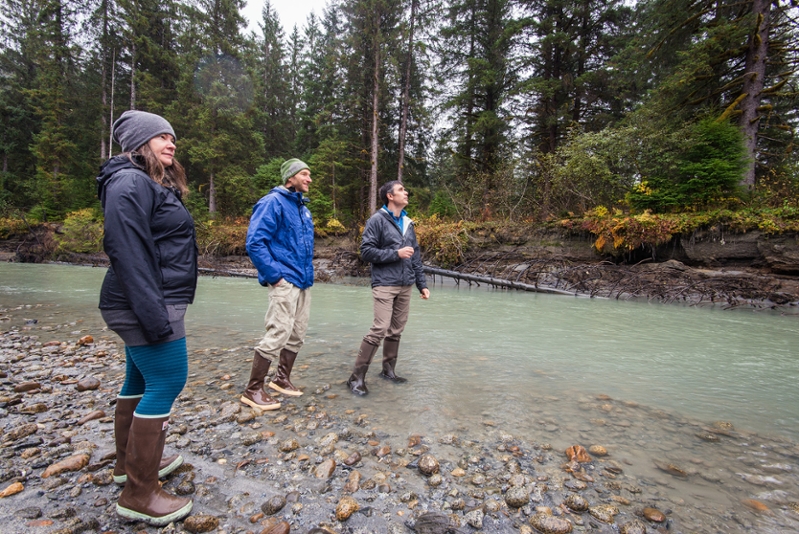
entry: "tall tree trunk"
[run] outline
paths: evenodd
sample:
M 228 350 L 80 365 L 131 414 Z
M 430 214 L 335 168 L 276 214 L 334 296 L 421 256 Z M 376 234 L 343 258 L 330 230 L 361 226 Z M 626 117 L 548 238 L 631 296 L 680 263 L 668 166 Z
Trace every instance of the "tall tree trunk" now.
M 112 154 L 113 146 L 113 133 L 112 129 L 114 120 L 114 107 L 115 85 L 115 48 L 112 52 L 111 73 L 111 90 L 109 112 L 109 124 L 112 126 L 109 129 L 108 156 L 110 158 Z
M 136 109 L 136 89 L 135 80 L 136 68 L 135 64 L 136 50 L 136 45 L 134 40 L 131 47 L 131 62 L 130 66 L 131 70 L 130 93 L 130 109 L 132 110 Z
M 744 134 L 746 152 L 748 159 L 748 165 L 741 184 L 750 189 L 754 186 L 755 180 L 757 138 L 760 119 L 759 108 L 764 87 L 769 37 L 771 0 L 753 0 L 752 8 L 756 18 L 756 26 L 750 37 L 745 66 L 746 77 L 743 86 L 743 93 L 746 95 L 741 103 L 741 109 L 742 113 L 739 124 Z
M 375 36 L 375 42 L 373 84 L 373 101 L 372 124 L 371 155 L 370 183 L 369 192 L 369 214 L 374 213 L 377 208 L 377 174 L 378 143 L 379 91 L 379 63 L 380 59 L 379 46 L 379 28 Z
M 107 50 L 106 45 L 108 37 L 108 5 L 107 0 L 103 0 L 102 4 L 103 14 L 102 52 L 101 59 L 102 63 L 101 86 L 101 98 L 102 110 L 101 115 L 102 131 L 100 137 L 100 160 L 101 162 L 110 157 L 111 149 L 110 143 L 106 152 L 105 132 L 109 130 L 109 126 L 105 112 L 107 108 L 107 73 L 108 69 L 107 62 Z
M 213 171 L 209 173 L 209 214 L 216 214 L 217 210 L 216 193 L 214 175 Z
M 405 68 L 405 78 L 402 97 L 401 98 L 401 121 L 399 134 L 398 163 L 398 171 L 397 180 L 402 183 L 404 166 L 405 147 L 409 109 L 409 97 L 411 81 L 411 69 L 413 56 L 414 38 L 415 13 L 418 4 L 418 0 L 412 0 L 411 5 L 409 34 L 408 41 L 408 49 Z

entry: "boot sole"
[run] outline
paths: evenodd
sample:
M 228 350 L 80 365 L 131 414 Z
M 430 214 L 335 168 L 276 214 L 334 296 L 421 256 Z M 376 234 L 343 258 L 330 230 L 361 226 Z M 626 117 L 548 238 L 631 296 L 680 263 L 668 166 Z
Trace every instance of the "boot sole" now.
M 116 508 L 117 514 L 124 518 L 132 520 L 143 521 L 153 526 L 165 526 L 172 522 L 180 520 L 189 515 L 193 506 L 193 501 L 189 501 L 185 506 L 174 512 L 160 517 L 155 517 L 129 509 L 123 507 L 117 504 Z
M 282 388 L 278 386 L 271 382 L 268 385 L 268 387 L 285 395 L 290 396 L 298 397 L 303 395 L 303 391 L 293 391 Z
M 158 471 L 158 478 L 162 478 L 174 471 L 184 463 L 184 460 L 182 456 L 178 455 L 178 457 L 171 463 L 167 466 Z M 127 475 L 125 474 L 120 476 L 114 475 L 113 478 L 114 482 L 118 485 L 124 485 L 127 481 Z
M 276 410 L 280 408 L 282 404 L 278 403 L 267 405 L 260 405 L 243 396 L 240 399 L 241 402 L 251 407 L 261 411 L 267 411 Z

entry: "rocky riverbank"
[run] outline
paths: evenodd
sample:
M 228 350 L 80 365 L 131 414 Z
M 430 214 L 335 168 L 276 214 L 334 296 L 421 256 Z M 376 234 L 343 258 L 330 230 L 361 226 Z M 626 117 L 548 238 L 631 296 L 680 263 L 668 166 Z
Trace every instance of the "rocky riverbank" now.
M 339 396 L 349 394 L 341 384 L 314 384 L 313 375 L 300 368 L 297 381 L 305 390 L 303 397 L 283 400 L 280 411 L 261 414 L 239 403 L 240 381 L 225 373 L 224 352 L 208 348 L 190 353 L 190 381 L 176 403 L 166 447 L 183 455 L 187 463 L 164 481 L 166 489 L 195 499 L 192 517 L 162 529 L 122 521 L 114 512 L 119 489 L 113 482 L 113 403 L 124 375 L 124 351 L 110 331 L 87 332 L 80 318 L 49 319 L 40 305 L 0 309 L 0 520 L 8 533 L 149 532 L 199 532 L 273 534 L 280 532 L 377 533 L 565 533 L 570 532 L 627 533 L 795 532 L 799 527 L 799 446 L 789 441 L 740 433 L 729 423 L 701 424 L 651 408 L 601 395 L 569 399 L 586 413 L 586 425 L 560 427 L 557 415 L 558 398 L 548 398 L 539 426 L 523 436 L 512 434 L 486 419 L 487 437 L 476 441 L 470 428 L 444 433 L 431 429 L 426 435 L 400 435 L 383 421 L 375 423 L 368 407 L 356 411 Z M 644 460 L 655 467 L 658 476 L 635 476 L 632 468 Z M 548 444 L 553 432 L 574 446 L 561 449 Z M 709 487 L 724 487 L 731 499 L 719 501 Z M 615 447 L 597 436 L 628 445 Z

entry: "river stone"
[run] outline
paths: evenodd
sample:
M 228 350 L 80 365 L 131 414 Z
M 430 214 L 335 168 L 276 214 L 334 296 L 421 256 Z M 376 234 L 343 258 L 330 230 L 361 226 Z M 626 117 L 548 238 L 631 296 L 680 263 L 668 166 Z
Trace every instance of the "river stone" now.
M 616 506 L 608 504 L 602 504 L 590 507 L 589 507 L 588 511 L 590 515 L 597 519 L 606 523 L 613 523 L 615 514 L 616 515 L 620 512 Z
M 100 384 L 100 380 L 94 377 L 86 377 L 78 382 L 76 385 L 76 390 L 79 392 L 95 390 L 99 388 Z
M 25 406 L 18 411 L 19 413 L 26 414 L 35 414 L 42 413 L 49 410 L 49 408 L 46 404 L 42 403 L 36 403 L 31 405 Z
M 388 445 L 384 445 L 377 450 L 376 455 L 380 458 L 384 457 L 390 454 L 391 454 L 391 447 Z
M 349 496 L 344 496 L 339 501 L 336 507 L 335 515 L 338 521 L 345 521 L 350 518 L 352 514 L 358 511 L 360 507 L 357 501 L 353 498 Z
M 14 386 L 14 391 L 18 393 L 27 392 L 41 388 L 41 384 L 38 382 L 26 382 Z
M 425 512 L 416 519 L 413 529 L 417 534 L 446 534 L 454 531 L 450 517 L 443 513 L 437 512 Z
M 361 459 L 361 455 L 359 452 L 355 451 L 346 458 L 343 463 L 349 466 L 352 466 L 358 463 Z
M 520 508 L 528 504 L 530 498 L 529 493 L 524 486 L 511 486 L 505 494 L 505 501 L 507 505 L 513 508 Z
M 81 453 L 69 457 L 48 467 L 41 476 L 42 478 L 46 478 L 66 472 L 70 472 L 77 471 L 88 465 L 90 458 L 89 454 Z
M 463 469 L 459 467 L 457 467 L 450 472 L 451 476 L 458 478 L 466 475 L 466 471 Z
M 443 478 L 440 473 L 435 473 L 429 477 L 427 482 L 429 486 L 433 487 L 437 487 L 443 483 Z
M 588 454 L 584 447 L 578 445 L 574 445 L 566 449 L 565 453 L 569 461 L 575 461 L 579 463 L 584 463 L 591 462 L 592 458 Z
M 286 500 L 284 496 L 280 495 L 274 495 L 261 505 L 261 509 L 266 515 L 270 516 L 275 514 L 284 508 L 286 504 Z
M 315 477 L 319 479 L 327 479 L 332 475 L 335 470 L 336 466 L 336 462 L 332 458 L 328 458 L 316 467 L 315 472 Z
M 678 466 L 672 463 L 665 462 L 655 461 L 655 466 L 659 469 L 673 476 L 680 478 L 688 478 L 688 473 L 684 470 Z
M 175 489 L 175 493 L 180 496 L 192 495 L 196 492 L 196 488 L 194 484 L 191 480 L 184 480 L 179 483 Z
M 587 483 L 581 480 L 567 480 L 564 484 L 565 487 L 571 491 L 582 491 L 588 487 Z
M 208 515 L 194 515 L 186 518 L 183 523 L 183 528 L 188 531 L 195 534 L 209 532 L 216 529 L 219 525 L 219 518 Z
M 330 432 L 324 436 L 317 442 L 320 447 L 324 447 L 331 444 L 337 443 L 339 439 L 339 435 L 334 432 Z
M 266 527 L 260 534 L 290 534 L 290 524 L 285 521 L 280 521 L 275 523 L 267 525 Z
M 608 453 L 605 447 L 604 447 L 600 445 L 593 445 L 589 447 L 588 452 L 596 456 L 606 456 Z
M 717 442 L 721 440 L 718 435 L 714 433 L 710 432 L 702 432 L 694 434 L 700 439 L 707 442 Z
M 464 515 L 464 519 L 466 523 L 476 529 L 481 529 L 483 526 L 484 512 L 480 509 L 476 509 L 469 512 Z
M 38 425 L 35 423 L 27 423 L 9 431 L 4 437 L 3 441 L 15 441 L 24 438 L 33 434 L 38 431 Z
M 17 481 L 8 486 L 1 491 L 0 492 L 0 498 L 5 498 L 17 494 L 25 490 L 23 483 Z
M 94 343 L 94 339 L 91 335 L 87 335 L 80 338 L 77 343 L 78 346 L 83 346 L 87 345 L 92 344 Z
M 282 442 L 279 447 L 280 452 L 292 452 L 300 447 L 299 443 L 296 439 L 292 438 Z
M 666 516 L 661 512 L 655 508 L 649 507 L 645 507 L 642 512 L 643 517 L 650 521 L 660 523 L 666 521 Z
M 640 521 L 636 519 L 634 519 L 619 526 L 619 534 L 646 534 L 647 532 L 646 526 Z
M 80 426 L 90 421 L 106 417 L 105 411 L 101 410 L 95 410 L 90 412 L 77 421 L 76 425 Z
M 572 510 L 578 512 L 584 512 L 589 509 L 589 502 L 583 497 L 577 494 L 569 494 L 564 501 L 567 507 Z
M 476 474 L 471 480 L 471 484 L 472 484 L 476 486 L 481 486 L 485 484 L 486 482 L 486 478 L 484 475 L 480 474 Z
M 567 534 L 572 532 L 573 527 L 572 523 L 567 520 L 557 517 L 555 517 L 545 512 L 539 512 L 530 517 L 529 522 L 535 529 L 544 534 Z
M 421 456 L 418 462 L 418 467 L 420 472 L 425 475 L 429 476 L 439 471 L 440 467 L 438 460 L 434 456 L 430 454 L 425 454 Z
M 356 492 L 359 488 L 360 483 L 362 475 L 359 471 L 353 470 L 349 475 L 346 483 L 343 489 L 346 492 L 352 493 Z

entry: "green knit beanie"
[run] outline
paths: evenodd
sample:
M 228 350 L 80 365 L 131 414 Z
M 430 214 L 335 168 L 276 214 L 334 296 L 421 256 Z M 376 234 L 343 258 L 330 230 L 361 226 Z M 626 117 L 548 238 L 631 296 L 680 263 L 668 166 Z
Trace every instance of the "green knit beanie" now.
M 281 176 L 284 183 L 288 181 L 292 177 L 302 170 L 306 169 L 310 170 L 309 166 L 305 163 L 298 159 L 293 158 L 284 162 L 281 166 Z

